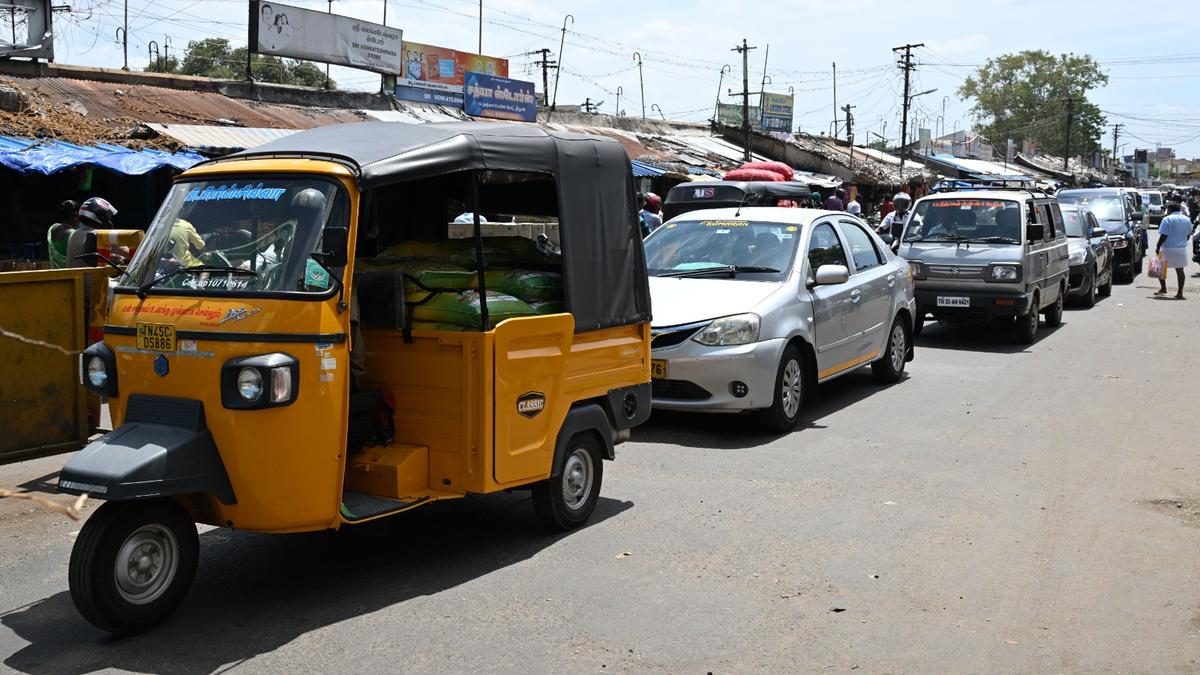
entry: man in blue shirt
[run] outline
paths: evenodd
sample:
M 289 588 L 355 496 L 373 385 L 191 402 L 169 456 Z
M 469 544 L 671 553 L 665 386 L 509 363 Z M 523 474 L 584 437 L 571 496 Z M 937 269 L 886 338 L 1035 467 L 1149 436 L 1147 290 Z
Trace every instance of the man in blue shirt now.
M 1167 215 L 1161 222 L 1159 228 L 1159 238 L 1156 248 L 1156 254 L 1164 257 L 1165 267 L 1175 268 L 1178 284 L 1178 291 L 1174 298 L 1184 299 L 1183 291 L 1185 280 L 1185 269 L 1187 262 L 1187 245 L 1192 232 L 1192 225 L 1188 218 L 1181 214 L 1181 206 L 1179 202 L 1170 202 L 1167 206 Z M 1167 293 L 1165 268 L 1163 276 L 1159 279 L 1161 289 L 1154 294 L 1162 296 Z

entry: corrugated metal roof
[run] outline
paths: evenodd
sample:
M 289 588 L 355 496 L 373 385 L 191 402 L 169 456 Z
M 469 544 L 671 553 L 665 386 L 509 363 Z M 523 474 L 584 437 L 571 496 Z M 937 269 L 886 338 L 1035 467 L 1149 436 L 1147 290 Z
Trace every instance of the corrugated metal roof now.
M 1041 175 L 1014 165 L 1004 165 L 983 160 L 960 158 L 945 154 L 935 153 L 930 155 L 918 157 L 918 159 L 927 159 L 932 162 L 941 164 L 967 173 L 980 178 L 996 178 L 1016 180 L 1041 178 Z
M 667 173 L 667 170 L 636 160 L 631 160 L 631 164 L 634 177 L 658 177 Z
M 170 124 L 149 123 L 147 126 L 159 133 L 167 135 L 193 151 L 212 156 L 218 156 L 240 151 L 295 133 L 296 129 L 250 128 L 219 126 Z
M 130 119 L 147 123 L 218 124 L 223 118 L 247 127 L 284 128 L 301 129 L 342 122 L 362 121 L 365 117 L 356 111 L 259 103 L 225 96 L 218 93 L 172 89 L 145 85 L 103 82 L 63 78 L 27 78 L 0 76 L 0 81 L 21 91 L 37 102 L 53 108 L 78 110 L 95 119 Z

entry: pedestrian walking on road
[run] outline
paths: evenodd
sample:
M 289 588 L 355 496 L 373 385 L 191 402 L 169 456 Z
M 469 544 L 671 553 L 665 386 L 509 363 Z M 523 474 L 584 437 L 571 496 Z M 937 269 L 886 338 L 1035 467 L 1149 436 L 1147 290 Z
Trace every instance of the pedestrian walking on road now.
M 1175 268 L 1178 288 L 1175 298 L 1184 299 L 1185 268 L 1188 260 L 1187 247 L 1192 231 L 1192 225 L 1188 218 L 1181 214 L 1181 203 L 1171 201 L 1167 206 L 1167 215 L 1159 225 L 1159 238 L 1156 248 L 1156 255 L 1161 255 L 1165 262 L 1163 276 L 1159 278 L 1160 290 L 1154 293 L 1157 297 L 1167 294 L 1166 268 Z

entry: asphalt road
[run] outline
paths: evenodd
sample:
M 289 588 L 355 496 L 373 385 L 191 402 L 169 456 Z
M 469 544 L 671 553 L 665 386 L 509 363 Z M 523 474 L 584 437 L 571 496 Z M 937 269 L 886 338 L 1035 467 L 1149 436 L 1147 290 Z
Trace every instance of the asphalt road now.
M 1200 667 L 1200 470 L 1194 442 L 1200 386 L 1190 371 L 1200 358 L 1200 283 L 1191 278 L 1189 301 L 1151 300 L 1152 284 L 1140 278 L 1091 310 L 1069 310 L 1062 328 L 1042 331 L 1036 344 L 1020 348 L 995 329 L 929 325 L 904 382 L 880 388 L 866 370 L 825 386 L 803 429 L 782 437 L 764 436 L 744 417 L 657 414 L 607 466 L 602 501 L 590 526 L 562 537 L 542 534 L 521 494 L 437 504 L 383 525 L 339 533 L 270 536 L 215 530 L 203 533 L 201 571 L 185 604 L 169 624 L 144 636 L 113 640 L 77 617 L 67 592 L 67 560 L 79 525 L 15 499 L 0 500 L 0 665 L 23 673 L 77 673 L 107 668 L 157 672 L 206 672 L 234 667 L 253 672 L 475 671 L 870 672 L 1197 672 Z M 0 485 L 47 486 L 63 457 L 0 468 Z

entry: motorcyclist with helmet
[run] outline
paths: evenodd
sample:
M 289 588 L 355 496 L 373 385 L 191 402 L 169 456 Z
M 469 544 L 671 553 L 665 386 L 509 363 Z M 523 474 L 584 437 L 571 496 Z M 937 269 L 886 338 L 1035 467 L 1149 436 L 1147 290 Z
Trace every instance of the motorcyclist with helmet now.
M 896 209 L 885 217 L 875 232 L 881 235 L 891 235 L 893 241 L 892 245 L 893 251 L 898 250 L 899 243 L 909 216 L 909 208 L 913 200 L 906 192 L 899 192 L 891 199 Z
M 78 226 L 71 234 L 67 242 L 65 265 L 72 267 L 86 267 L 93 266 L 94 262 L 85 260 L 81 261 L 78 257 L 88 252 L 88 236 L 94 236 L 95 229 L 110 229 L 114 227 L 114 218 L 118 212 L 116 208 L 104 198 L 98 197 L 92 197 L 83 202 L 79 207 L 78 216 Z
M 643 237 L 647 236 L 662 224 L 661 208 L 662 202 L 661 198 L 653 192 L 647 192 L 643 197 L 643 206 L 639 216 L 639 220 L 642 224 L 643 232 Z

